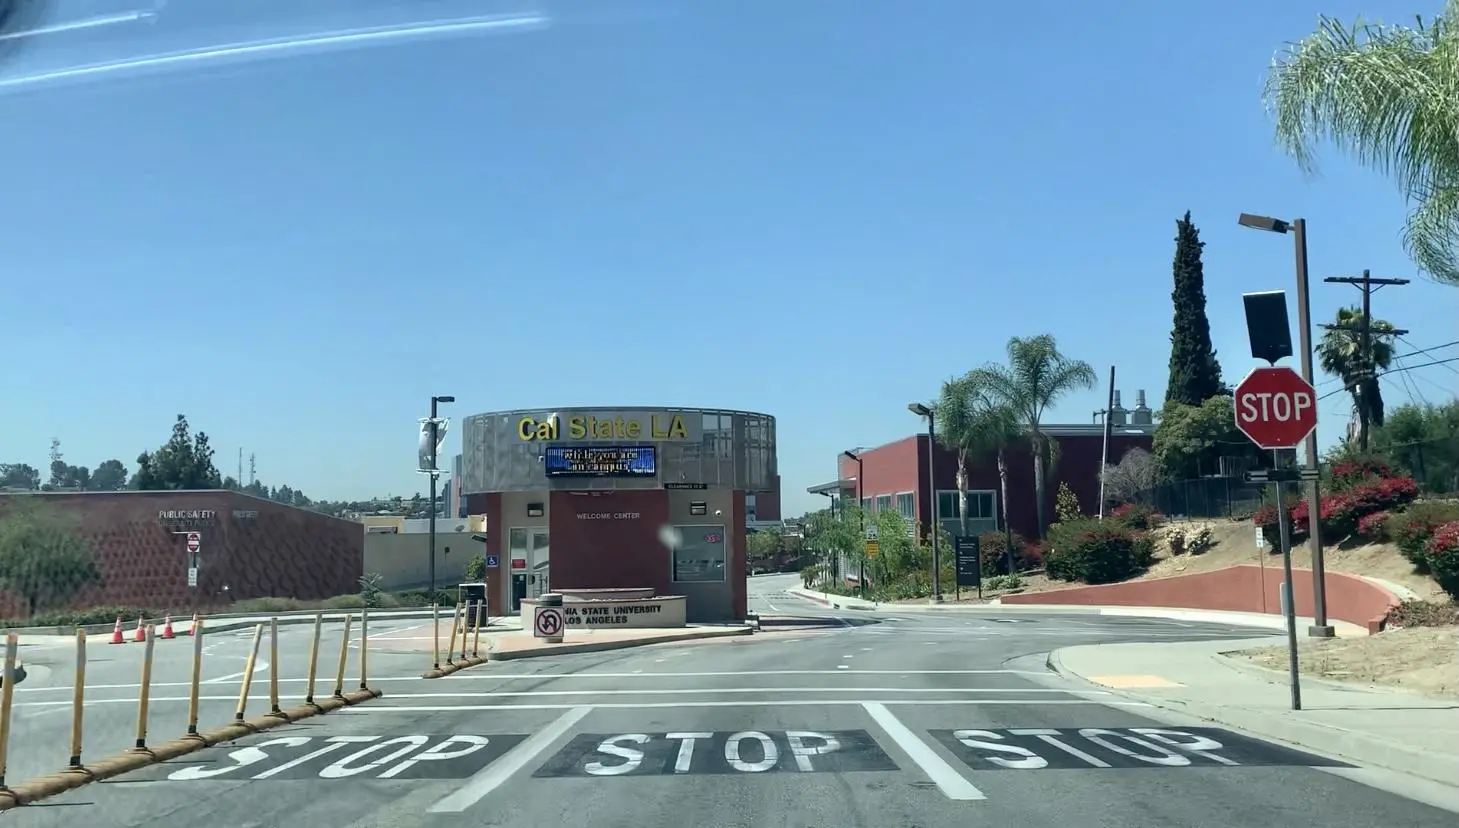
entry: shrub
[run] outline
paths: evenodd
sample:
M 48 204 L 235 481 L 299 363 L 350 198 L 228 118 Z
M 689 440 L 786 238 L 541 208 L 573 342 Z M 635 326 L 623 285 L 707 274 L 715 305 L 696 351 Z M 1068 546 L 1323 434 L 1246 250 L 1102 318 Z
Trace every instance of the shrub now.
M 383 580 L 383 576 L 377 573 L 365 573 L 357 579 L 360 586 L 359 595 L 365 607 L 374 608 L 379 607 L 382 590 L 380 585 Z
M 112 624 L 120 617 L 125 625 L 134 623 L 140 618 L 155 619 L 164 615 L 168 611 L 130 606 L 105 605 L 75 610 L 38 614 L 29 618 L 9 619 L 0 620 L 0 628 L 57 627 L 70 627 Z
M 1321 499 L 1321 526 L 1324 536 L 1336 539 L 1350 536 L 1356 532 L 1358 522 L 1362 517 L 1376 512 L 1399 509 L 1413 502 L 1418 496 L 1417 484 L 1411 477 L 1384 479 L 1359 485 Z M 1292 508 L 1293 527 L 1304 536 L 1309 533 L 1307 501 L 1303 499 Z
M 1363 484 L 1396 477 L 1393 468 L 1380 460 L 1369 458 L 1357 458 L 1336 463 L 1332 466 L 1330 487 L 1332 491 L 1339 492 Z
M 1056 493 L 1055 514 L 1057 522 L 1067 522 L 1079 520 L 1083 517 L 1082 508 L 1079 503 L 1078 498 L 1066 482 L 1061 482 Z
M 1044 557 L 1046 572 L 1051 578 L 1094 584 L 1111 583 L 1128 579 L 1153 562 L 1153 543 L 1148 536 L 1118 522 L 1085 519 L 1051 525 L 1049 543 Z
M 1459 624 L 1459 604 L 1453 601 L 1443 602 L 1410 600 L 1390 609 L 1386 616 L 1388 624 L 1396 627 L 1445 626 Z
M 1111 515 L 1116 519 L 1123 521 L 1133 528 L 1139 530 L 1148 530 L 1158 527 L 1165 517 L 1151 507 L 1141 504 L 1123 504 L 1112 510 Z
M 1459 598 L 1459 521 L 1452 521 L 1439 527 L 1425 545 L 1425 551 L 1429 570 L 1442 589 L 1452 597 Z
M 1006 550 L 1007 546 L 1005 532 L 985 532 L 980 537 L 980 554 L 982 571 L 985 576 L 1007 574 Z M 1017 533 L 1012 533 L 1014 572 L 1023 571 L 1030 568 L 1027 554 L 1029 546 L 1026 540 Z
M 1357 521 L 1357 534 L 1369 542 L 1381 542 L 1387 540 L 1386 525 L 1392 513 L 1385 510 L 1364 516 Z
M 296 611 L 310 608 L 305 603 L 293 598 L 283 597 L 261 597 L 257 598 L 246 599 L 235 602 L 229 612 L 252 614 L 264 614 Z
M 1429 565 L 1424 546 L 1441 525 L 1459 520 L 1459 503 L 1428 501 L 1413 504 L 1403 511 L 1390 515 L 1384 526 L 1387 535 L 1398 547 L 1400 551 L 1419 573 L 1429 573 Z
M 356 594 L 342 594 L 325 600 L 323 604 L 325 609 L 343 610 L 363 609 L 369 607 L 378 607 L 380 604 L 370 605 L 362 595 Z
M 995 575 L 987 579 L 984 585 L 987 590 L 992 591 L 1010 591 L 1020 589 L 1024 586 L 1022 580 L 1017 574 L 1012 575 Z

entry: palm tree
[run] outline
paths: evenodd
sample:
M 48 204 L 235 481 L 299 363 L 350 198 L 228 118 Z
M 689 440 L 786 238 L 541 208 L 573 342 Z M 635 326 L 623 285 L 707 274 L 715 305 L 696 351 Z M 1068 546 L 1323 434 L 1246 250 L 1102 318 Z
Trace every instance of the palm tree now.
M 972 375 L 991 401 L 1010 410 L 1026 433 L 1033 459 L 1038 534 L 1041 541 L 1045 532 L 1045 465 L 1052 446 L 1040 429 L 1043 416 L 1056 401 L 1070 391 L 1092 388 L 1096 383 L 1096 374 L 1087 362 L 1069 359 L 1059 352 L 1053 335 L 1043 334 L 1029 338 L 1012 337 L 1007 344 L 1008 365 L 989 365 L 974 371 Z
M 1008 519 L 1008 481 L 1006 449 L 1024 437 L 1018 417 L 1009 406 L 999 403 L 976 372 L 944 382 L 935 410 L 938 441 L 957 455 L 956 483 L 960 499 L 961 534 L 967 535 L 969 461 L 991 453 L 996 457 L 1000 483 L 1000 516 L 1006 534 L 1010 535 L 1006 548 L 1010 575 L 1014 571 L 1011 526 Z
M 1351 394 L 1358 423 L 1358 442 L 1360 450 L 1366 451 L 1371 427 L 1384 425 L 1384 407 L 1377 373 L 1388 368 L 1393 358 L 1392 332 L 1394 328 L 1388 321 L 1372 319 L 1368 353 L 1363 353 L 1361 330 L 1363 319 L 1362 311 L 1353 306 L 1338 309 L 1335 324 L 1327 328 L 1316 350 L 1322 370 L 1341 379 L 1345 389 Z
M 1459 286 L 1459 254 L 1454 245 L 1459 232 L 1459 97 L 1452 91 L 1459 86 L 1459 0 L 1446 0 L 1444 11 L 1426 23 L 1421 17 L 1410 27 L 1357 22 L 1349 26 L 1326 16 L 1319 18 L 1319 30 L 1282 50 L 1274 61 L 1263 98 L 1275 118 L 1276 141 L 1306 170 L 1312 170 L 1316 146 L 1329 141 L 1356 157 L 1359 162 L 1392 178 L 1414 207 L 1406 222 L 1405 243 L 1414 262 L 1438 281 Z

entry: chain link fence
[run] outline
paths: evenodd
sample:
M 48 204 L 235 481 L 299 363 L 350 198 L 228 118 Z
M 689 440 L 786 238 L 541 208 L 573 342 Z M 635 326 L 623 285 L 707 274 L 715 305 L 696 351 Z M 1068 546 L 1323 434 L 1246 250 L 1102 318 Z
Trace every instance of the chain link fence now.
M 1149 507 L 1174 520 L 1217 519 L 1242 519 L 1250 517 L 1271 497 L 1267 484 L 1246 482 L 1243 477 L 1225 476 L 1213 476 L 1202 478 L 1167 482 L 1145 490 L 1136 495 L 1132 501 Z

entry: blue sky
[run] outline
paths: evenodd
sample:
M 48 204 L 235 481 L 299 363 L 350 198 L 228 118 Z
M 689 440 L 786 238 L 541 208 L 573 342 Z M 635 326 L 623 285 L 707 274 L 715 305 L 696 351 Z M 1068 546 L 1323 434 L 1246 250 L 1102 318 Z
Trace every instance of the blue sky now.
M 1374 308 L 1423 348 L 1459 339 L 1459 291 L 1420 278 L 1399 247 L 1403 201 L 1385 181 L 1328 152 L 1320 178 L 1305 178 L 1274 147 L 1258 89 L 1275 48 L 1314 29 L 1317 13 L 1395 19 L 1439 10 L 1438 0 L 1079 4 L 1058 0 L 997 4 L 952 0 L 414 0 L 266 0 L 251 5 L 171 0 L 154 19 L 29 38 L 0 73 L 0 150 L 10 162 L 0 214 L 4 237 L 5 410 L 0 459 L 43 465 L 53 435 L 73 464 L 126 460 L 163 442 L 176 412 L 211 434 L 224 473 L 233 471 L 238 449 L 257 454 L 259 478 L 332 499 L 419 491 L 414 431 L 431 394 L 455 394 L 454 416 L 499 409 L 580 405 L 718 405 L 776 414 L 788 515 L 816 505 L 803 488 L 831 477 L 839 449 L 894 440 L 919 427 L 904 403 L 933 396 L 941 380 L 1001 355 L 1008 336 L 1053 332 L 1067 354 L 1117 371 L 1128 403 L 1143 388 L 1157 405 L 1166 385 L 1174 220 L 1189 208 L 1204 237 L 1209 311 L 1222 365 L 1233 383 L 1250 367 L 1239 294 L 1293 286 L 1290 241 L 1236 226 L 1240 211 L 1309 219 L 1314 277 L 1372 272 L 1416 281 L 1380 292 Z M 477 14 L 547 13 L 549 25 L 351 42 L 29 82 L 76 66 L 255 39 Z M 1385 390 L 1391 403 L 1452 397 L 1459 380 L 1453 365 L 1416 370 Z M 55 13 L 65 21 L 144 10 L 152 0 L 70 0 Z M 1067 398 L 1050 421 L 1088 422 L 1102 390 Z M 1312 309 L 1323 320 L 1357 291 L 1318 283 Z M 1347 411 L 1339 395 L 1324 403 L 1328 443 Z

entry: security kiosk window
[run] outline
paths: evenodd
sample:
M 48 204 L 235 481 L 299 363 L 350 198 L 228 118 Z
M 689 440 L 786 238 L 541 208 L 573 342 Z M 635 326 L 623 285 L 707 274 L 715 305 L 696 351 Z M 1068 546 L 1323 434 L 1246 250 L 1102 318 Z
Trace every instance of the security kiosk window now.
M 726 580 L 725 551 L 725 536 L 724 525 L 691 525 L 675 527 L 679 542 L 672 552 L 673 582 L 721 582 Z

